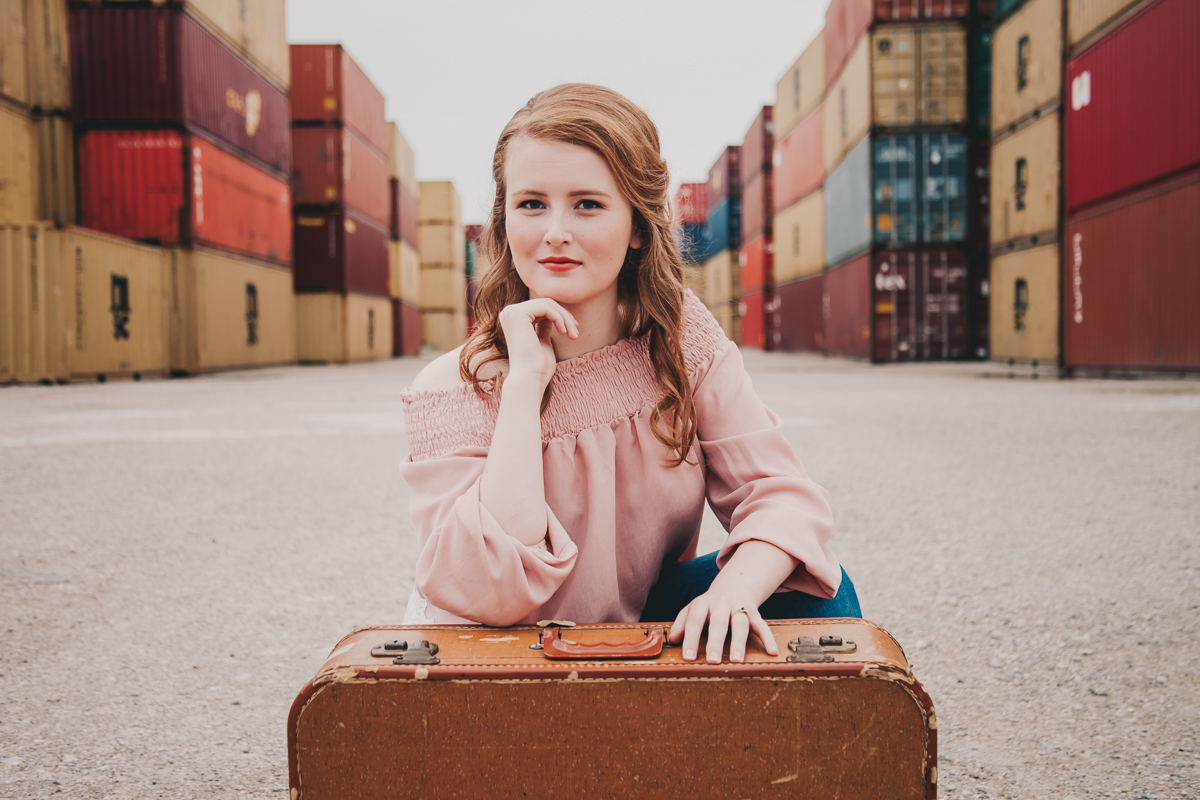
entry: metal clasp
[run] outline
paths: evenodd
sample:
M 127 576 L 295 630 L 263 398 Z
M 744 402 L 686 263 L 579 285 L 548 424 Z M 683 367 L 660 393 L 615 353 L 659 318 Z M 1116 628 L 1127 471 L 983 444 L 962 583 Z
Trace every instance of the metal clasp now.
M 787 657 L 786 661 L 795 663 L 797 662 L 810 663 L 831 662 L 835 660 L 829 655 L 810 637 L 805 636 L 789 641 L 788 647 L 792 654 Z
M 375 647 L 371 650 L 371 655 L 375 657 L 393 657 L 393 664 L 414 664 L 435 665 L 441 661 L 435 657 L 439 650 L 438 644 L 424 640 L 420 640 L 409 643 L 403 640 L 391 640 Z

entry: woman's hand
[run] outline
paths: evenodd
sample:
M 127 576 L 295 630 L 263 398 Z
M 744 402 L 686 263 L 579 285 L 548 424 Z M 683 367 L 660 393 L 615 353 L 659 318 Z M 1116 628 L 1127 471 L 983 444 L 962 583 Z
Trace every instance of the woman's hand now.
M 544 298 L 539 298 L 506 306 L 500 313 L 498 318 L 508 350 L 508 368 L 505 380 L 514 378 L 533 379 L 542 391 L 550 382 L 556 367 L 556 359 L 551 339 L 554 330 L 575 340 L 579 337 L 578 324 L 574 317 L 556 301 Z

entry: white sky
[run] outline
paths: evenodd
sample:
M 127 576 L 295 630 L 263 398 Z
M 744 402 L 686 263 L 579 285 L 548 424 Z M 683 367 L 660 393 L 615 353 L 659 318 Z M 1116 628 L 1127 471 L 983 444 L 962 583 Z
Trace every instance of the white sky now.
M 773 104 L 777 80 L 824 25 L 825 0 L 516 0 L 287 0 L 287 35 L 292 43 L 342 43 L 387 97 L 387 117 L 396 121 L 415 150 L 420 180 L 452 180 L 461 196 L 464 223 L 483 222 L 491 203 L 490 159 L 503 124 L 536 92 L 564 82 L 600 83 L 624 94 L 648 112 L 657 126 L 674 183 L 705 180 L 708 168 L 725 145 L 739 143 L 763 104 Z

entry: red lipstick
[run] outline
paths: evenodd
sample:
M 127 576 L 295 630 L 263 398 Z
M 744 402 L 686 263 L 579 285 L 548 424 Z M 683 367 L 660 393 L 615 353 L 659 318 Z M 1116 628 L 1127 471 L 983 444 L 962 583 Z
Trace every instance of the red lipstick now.
M 563 257 L 549 257 L 538 261 L 542 266 L 549 270 L 557 272 L 565 272 L 582 265 L 580 261 Z

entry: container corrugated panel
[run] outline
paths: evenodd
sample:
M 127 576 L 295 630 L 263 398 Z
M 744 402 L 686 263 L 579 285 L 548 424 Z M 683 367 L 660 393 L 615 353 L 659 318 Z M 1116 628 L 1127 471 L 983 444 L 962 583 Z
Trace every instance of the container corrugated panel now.
M 720 203 L 729 198 L 740 197 L 741 191 L 741 145 L 726 146 L 709 171 L 706 193 L 708 214 L 711 220 L 714 210 Z
M 968 181 L 968 239 L 971 248 L 975 253 L 986 254 L 990 251 L 991 228 L 991 147 L 988 140 L 973 139 L 969 144 Z
M 773 253 L 774 249 L 772 237 L 768 234 L 762 234 L 744 243 L 739 253 L 740 278 L 739 285 L 741 295 L 762 290 L 773 285 Z
M 827 176 L 824 189 L 825 207 L 825 263 L 830 266 L 840 263 L 867 249 L 870 245 L 872 236 L 871 203 L 871 140 L 865 137 L 860 143 L 834 171 Z
M 1094 34 L 1103 33 L 1108 26 L 1118 22 L 1126 15 L 1140 6 L 1147 4 L 1148 0 L 1067 0 L 1068 12 L 1068 41 L 1071 46 L 1079 45 Z
M 991 358 L 995 360 L 1056 365 L 1058 360 L 1059 338 L 1060 253 L 1057 245 L 1051 244 L 992 257 L 989 282 L 990 308 L 989 340 Z
M 945 19 L 966 17 L 971 11 L 971 0 L 875 0 L 875 18 L 880 21 L 895 21 L 925 19 Z
M 891 251 L 874 255 L 872 261 L 872 313 L 873 317 L 872 358 L 878 362 L 961 359 L 968 355 L 967 263 L 965 255 L 956 250 Z
M 421 268 L 420 275 L 421 282 L 420 299 L 422 311 L 438 310 L 445 311 L 465 311 L 467 307 L 467 278 L 464 272 L 453 268 L 427 268 Z
M 919 242 L 918 192 L 920 185 L 919 137 L 914 134 L 893 134 L 872 139 L 873 166 L 872 175 L 872 205 L 874 220 L 873 242 L 893 247 L 907 246 Z
M 731 250 L 724 250 L 716 253 L 705 262 L 703 267 L 704 279 L 702 299 L 710 309 L 727 305 L 735 300 L 739 294 L 739 270 L 738 266 L 739 252 Z
M 1068 63 L 1066 74 L 1070 96 L 1065 132 L 1066 185 L 1068 209 L 1073 212 L 1200 164 L 1200 6 L 1191 0 L 1158 0 Z
M 774 166 L 772 174 L 774 208 L 783 208 L 791 205 L 820 187 L 824 179 L 824 164 L 822 139 L 824 130 L 823 105 L 817 105 L 807 117 L 776 143 L 773 160 Z
M 330 127 L 318 128 L 294 128 L 292 132 L 293 151 L 292 172 L 293 202 L 298 206 L 326 206 L 343 204 L 383 224 L 389 224 L 390 202 L 386 160 L 351 129 Z
M 825 86 L 825 68 L 824 29 L 822 29 L 793 64 L 783 75 L 777 83 L 773 122 L 776 142 L 785 136 L 821 103 Z
M 73 108 L 75 123 L 110 125 L 128 123 L 181 126 L 206 133 L 237 152 L 258 161 L 266 169 L 285 176 L 290 170 L 290 133 L 288 121 L 288 96 L 226 45 L 179 9 L 146 7 L 74 7 L 70 10 Z
M 295 217 L 295 288 L 297 292 L 353 292 L 389 297 L 390 266 L 388 248 L 389 240 L 386 228 L 353 211 L 339 209 L 331 211 L 297 211 Z
M 993 40 L 992 93 L 992 136 L 1001 135 L 1014 129 L 1016 125 L 1036 112 L 1044 111 L 1060 99 L 1062 79 L 1062 0 L 1032 0 L 995 28 Z
M 708 228 L 705 252 L 707 257 L 724 250 L 735 250 L 741 246 L 742 236 L 741 197 L 732 197 L 725 200 L 709 211 Z
M 419 226 L 419 243 L 417 249 L 421 256 L 422 269 L 433 267 L 452 267 L 465 274 L 465 257 L 463 228 L 461 224 L 426 223 Z
M 918 117 L 918 45 L 917 28 L 907 26 L 886 26 L 877 28 L 870 33 L 872 61 L 871 65 L 873 101 L 873 125 L 886 127 L 917 125 Z
M 59 225 L 73 225 L 76 220 L 75 175 L 75 151 L 71 120 L 60 116 L 44 116 L 35 118 L 38 148 L 38 219 L 52 221 Z
M 388 152 L 389 168 L 389 177 L 399 180 L 401 184 L 411 195 L 415 196 L 419 190 L 419 185 L 416 177 L 415 154 L 407 140 L 403 135 L 396 123 L 389 121 L 389 148 Z
M 678 227 L 676 235 L 681 258 L 686 263 L 698 264 L 702 262 L 708 251 L 707 236 L 707 224 L 685 224 Z
M 755 176 L 765 171 L 770 171 L 774 145 L 772 114 L 772 106 L 763 106 L 745 135 L 741 151 L 740 165 L 742 186 L 746 188 Z
M 967 182 L 968 168 L 968 139 L 965 135 L 946 133 L 920 133 L 922 163 L 919 199 L 921 222 L 920 236 L 922 242 L 933 244 L 954 243 L 966 241 L 968 222 Z
M 822 306 L 824 286 L 823 275 L 817 274 L 801 280 L 777 286 L 775 290 L 777 349 L 792 352 L 820 352 L 823 348 L 823 321 Z
M 65 341 L 62 335 L 61 315 L 63 305 L 57 277 L 61 274 L 59 236 L 52 226 L 43 223 L 25 224 L 0 224 L 0 384 L 14 382 L 22 383 L 61 382 L 68 378 Z
M 444 311 L 422 311 L 422 332 L 423 342 L 436 350 L 449 351 L 465 343 L 467 328 L 467 315 L 465 311 L 448 312 Z
M 992 51 L 993 32 L 990 25 L 980 24 L 971 29 L 972 49 L 969 58 L 969 68 L 970 72 L 968 101 L 970 105 L 970 125 L 973 135 L 989 136 L 991 131 Z
M 830 355 L 869 360 L 871 356 L 871 265 L 868 253 L 831 268 L 824 275 L 823 305 L 825 352 Z
M 872 120 L 871 103 L 870 38 L 865 36 L 848 61 L 842 74 L 830 89 L 825 102 L 823 145 L 825 172 L 829 173 L 868 132 Z
M 1000 141 L 992 149 L 991 178 L 991 234 L 993 247 L 1009 248 L 1050 242 L 1057 238 L 1059 213 L 1059 118 L 1056 112 L 1044 116 L 1035 123 Z
M 825 76 L 827 89 L 838 79 L 840 72 L 861 38 L 873 21 L 875 0 L 832 0 L 826 11 L 825 26 Z
M 917 29 L 918 47 L 920 54 L 919 119 L 921 125 L 958 125 L 967 121 L 967 44 L 966 29 L 956 22 L 921 26 Z
M 308 363 L 336 363 L 355 362 L 390 357 L 393 351 L 393 301 L 368 295 L 329 293 L 296 295 L 298 360 Z
M 1064 298 L 1065 360 L 1067 367 L 1200 370 L 1200 317 L 1196 302 L 1200 294 L 1200 225 L 1200 173 L 1191 173 L 1187 178 L 1132 196 L 1123 202 L 1068 220 L 1066 231 Z
M 704 224 L 707 220 L 707 183 L 684 183 L 677 188 L 674 200 L 674 218 L 676 223 L 683 225 L 693 225 Z
M 392 300 L 393 337 L 393 348 L 392 353 L 393 357 L 414 356 L 419 355 L 421 351 L 421 311 L 419 307 L 400 300 Z
M 36 130 L 33 120 L 22 109 L 0 102 L 0 221 L 16 221 L 36 219 L 39 204 L 38 181 L 39 166 Z
M 770 233 L 773 214 L 772 196 L 773 192 L 773 172 L 761 171 L 745 184 L 742 200 L 742 236 L 743 240 L 755 237 L 763 233 Z
M 80 212 L 82 226 L 125 237 L 162 244 L 192 244 L 288 265 L 292 258 L 291 194 L 287 183 L 197 136 L 168 131 L 94 130 L 81 134 L 78 145 Z
M 819 189 L 803 199 L 776 214 L 773 231 L 774 245 L 774 275 L 776 282 L 782 282 L 821 272 L 825 261 L 825 226 L 824 221 L 825 207 L 824 192 Z
M 291 59 L 291 119 L 295 122 L 325 124 L 343 124 L 354 129 L 381 153 L 386 155 L 389 150 L 389 134 L 385 111 L 385 97 L 342 46 L 316 44 L 294 45 L 290 45 Z
M 41 113 L 64 112 L 71 108 L 70 59 L 69 50 L 70 36 L 67 3 L 60 0 L 36 0 L 26 3 L 29 56 L 29 104 Z
M 743 294 L 739 303 L 739 315 L 741 322 L 741 335 L 739 344 L 744 347 L 751 347 L 759 349 L 765 349 L 767 341 L 767 336 L 764 316 L 766 312 L 765 307 L 769 301 L 761 290 L 753 293 Z
M 0 95 L 15 103 L 26 106 L 29 100 L 28 57 L 28 33 L 24 0 L 4 0 L 0 5 Z
M 389 241 L 389 283 L 390 295 L 393 299 L 402 300 L 419 306 L 421 284 L 419 255 L 407 242 Z
M 461 204 L 459 196 L 451 181 L 422 181 L 418 198 L 418 224 L 454 224 L 461 225 Z
M 418 200 L 417 196 L 411 194 L 401 184 L 398 205 L 400 215 L 399 222 L 400 239 L 408 243 L 415 248 L 419 245 Z

